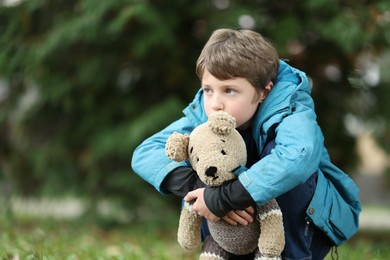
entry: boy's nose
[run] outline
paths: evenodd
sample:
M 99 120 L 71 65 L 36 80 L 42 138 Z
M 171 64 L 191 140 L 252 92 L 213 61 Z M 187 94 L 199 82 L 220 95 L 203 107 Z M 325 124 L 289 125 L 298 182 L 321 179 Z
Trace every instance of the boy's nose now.
M 217 98 L 215 98 L 212 103 L 211 105 L 212 109 L 216 111 L 223 110 L 224 108 L 223 102 Z

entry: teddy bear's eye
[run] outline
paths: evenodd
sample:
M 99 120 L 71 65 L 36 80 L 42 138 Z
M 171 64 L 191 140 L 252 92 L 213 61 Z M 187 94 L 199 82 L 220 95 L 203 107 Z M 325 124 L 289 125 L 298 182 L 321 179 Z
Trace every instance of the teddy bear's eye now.
M 197 156 L 196 161 L 199 162 L 199 157 L 198 158 Z
M 191 155 L 193 151 L 193 147 L 191 147 L 189 152 L 190 152 Z
M 221 150 L 221 153 L 224 155 L 226 155 L 226 152 L 223 150 Z
M 225 143 L 226 141 L 223 139 L 220 140 Z

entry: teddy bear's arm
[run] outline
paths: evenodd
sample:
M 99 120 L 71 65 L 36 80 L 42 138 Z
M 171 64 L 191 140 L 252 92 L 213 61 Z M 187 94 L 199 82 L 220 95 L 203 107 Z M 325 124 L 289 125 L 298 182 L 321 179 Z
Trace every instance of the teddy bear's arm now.
M 285 241 L 283 221 L 282 214 L 278 204 L 275 199 L 274 199 L 261 206 L 258 207 L 258 216 L 259 218 L 261 231 L 259 241 L 259 247 L 261 254 L 270 257 L 276 257 L 280 256 L 283 250 L 285 245 Z
M 179 222 L 178 233 L 178 241 L 180 245 L 184 248 L 188 250 L 193 250 L 201 244 L 201 223 L 202 219 L 200 215 L 193 211 L 190 203 L 185 202 L 182 209 Z

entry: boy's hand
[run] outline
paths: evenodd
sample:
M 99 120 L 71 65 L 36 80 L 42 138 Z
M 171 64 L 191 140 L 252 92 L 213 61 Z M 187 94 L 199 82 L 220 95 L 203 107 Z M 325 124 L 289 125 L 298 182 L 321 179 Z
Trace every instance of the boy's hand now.
M 202 216 L 211 221 L 218 221 L 220 218 L 212 213 L 208 208 L 204 200 L 204 188 L 200 188 L 190 192 L 183 199 L 189 202 L 195 200 L 192 206 L 193 210 Z M 226 222 L 232 225 L 238 225 L 236 224 L 246 225 L 249 223 L 253 222 L 253 217 L 254 209 L 251 207 L 249 207 L 244 210 L 239 210 L 231 211 L 225 216 L 223 218 Z
M 252 216 L 254 212 L 254 209 L 251 207 L 249 207 L 244 210 L 240 210 L 230 211 L 227 215 L 223 217 L 223 220 L 232 225 L 235 225 L 240 224 L 245 226 L 246 225 L 249 223 L 253 222 L 253 218 Z
M 188 193 L 184 198 L 185 201 L 189 202 L 195 200 L 191 208 L 201 216 L 205 217 L 208 220 L 215 222 L 219 220 L 220 218 L 213 214 L 208 208 L 204 200 L 204 188 L 200 188 L 195 190 Z

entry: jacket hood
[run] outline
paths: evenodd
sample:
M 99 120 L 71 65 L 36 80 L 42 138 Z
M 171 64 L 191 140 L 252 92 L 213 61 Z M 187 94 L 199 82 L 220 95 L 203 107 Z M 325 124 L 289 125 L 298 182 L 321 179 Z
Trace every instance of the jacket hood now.
M 311 87 L 305 73 L 292 67 L 282 60 L 280 60 L 279 70 L 276 81 L 273 88 L 260 106 L 253 120 L 253 130 L 256 131 L 263 130 L 265 133 L 273 124 L 281 122 L 282 118 L 290 114 L 294 111 L 294 105 L 300 91 L 305 92 L 310 95 L 311 93 Z

